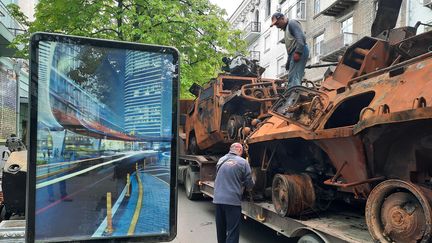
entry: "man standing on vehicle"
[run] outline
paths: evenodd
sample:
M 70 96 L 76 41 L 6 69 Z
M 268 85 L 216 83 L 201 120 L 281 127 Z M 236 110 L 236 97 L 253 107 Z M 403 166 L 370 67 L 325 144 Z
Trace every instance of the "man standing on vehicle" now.
M 288 72 L 288 87 L 300 85 L 304 75 L 305 66 L 309 55 L 309 50 L 307 45 L 305 41 L 305 36 L 303 30 L 299 21 L 292 19 L 288 19 L 286 16 L 279 12 L 277 12 L 272 15 L 272 23 L 270 27 L 275 26 L 280 29 L 284 30 L 284 38 L 282 42 L 285 43 L 286 48 L 288 56 L 287 61 L 285 67 Z
M 230 152 L 221 158 L 220 158 L 216 166 L 216 176 L 213 202 L 216 206 L 216 223 L 218 243 L 238 243 L 239 239 L 241 215 L 241 201 L 244 186 L 247 190 L 251 190 L 254 185 L 251 174 L 251 169 L 247 161 L 240 156 L 243 154 L 243 146 L 239 143 L 233 143 L 230 147 Z

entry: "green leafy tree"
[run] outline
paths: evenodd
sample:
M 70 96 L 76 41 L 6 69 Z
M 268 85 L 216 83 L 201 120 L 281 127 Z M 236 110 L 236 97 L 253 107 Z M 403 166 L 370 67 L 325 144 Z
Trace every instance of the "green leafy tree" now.
M 221 60 L 223 56 L 231 56 L 237 53 L 245 53 L 246 45 L 242 40 L 240 31 L 231 29 L 229 23 L 222 18 L 227 13 L 207 0 L 54 0 L 40 0 L 35 11 L 35 21 L 29 22 L 19 11 L 16 5 L 9 5 L 9 9 L 21 22 L 29 27 L 28 32 L 17 37 L 13 44 L 16 47 L 20 45 L 28 45 L 29 37 L 32 33 L 39 31 L 61 33 L 82 36 L 173 46 L 177 48 L 181 55 L 181 97 L 191 97 L 187 89 L 194 83 L 203 84 L 218 73 L 222 64 Z M 26 56 L 27 47 L 17 55 Z

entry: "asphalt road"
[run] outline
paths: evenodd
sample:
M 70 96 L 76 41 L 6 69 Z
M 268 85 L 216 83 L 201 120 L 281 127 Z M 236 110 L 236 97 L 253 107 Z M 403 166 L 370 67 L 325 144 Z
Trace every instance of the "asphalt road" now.
M 215 219 L 214 220 L 215 210 L 214 206 L 210 200 L 191 201 L 186 197 L 183 185 L 180 184 L 178 194 L 178 221 L 177 237 L 171 242 L 176 243 L 200 243 L 204 242 L 209 243 L 217 243 Z M 283 236 L 278 236 L 276 232 L 265 226 L 264 226 L 249 218 L 246 220 L 242 220 L 240 232 L 240 243 L 286 243 L 295 242 Z

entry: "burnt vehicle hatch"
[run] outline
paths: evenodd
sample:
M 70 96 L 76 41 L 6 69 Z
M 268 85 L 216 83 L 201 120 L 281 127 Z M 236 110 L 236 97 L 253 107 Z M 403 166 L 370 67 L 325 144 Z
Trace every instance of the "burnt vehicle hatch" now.
M 316 128 L 320 122 L 323 115 L 329 106 L 328 96 L 322 92 L 306 88 L 306 87 L 297 86 L 290 89 L 279 99 L 271 109 L 270 113 L 287 121 L 298 125 L 308 130 L 312 130 Z
M 198 99 L 198 118 L 204 125 L 204 129 L 208 132 L 206 133 L 210 133 L 216 130 L 217 128 L 216 124 L 214 124 L 212 117 L 214 113 L 214 86 L 212 85 L 208 85 L 210 86 L 206 87 L 202 90 Z M 206 121 L 211 121 L 209 122 L 204 122 Z

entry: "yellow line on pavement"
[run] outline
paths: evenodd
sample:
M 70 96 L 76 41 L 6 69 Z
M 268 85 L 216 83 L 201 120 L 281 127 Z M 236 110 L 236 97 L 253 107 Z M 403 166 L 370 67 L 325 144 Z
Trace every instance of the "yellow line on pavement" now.
M 142 207 L 143 193 L 143 188 L 140 177 L 140 174 L 137 169 L 136 174 L 137 180 L 138 182 L 139 192 L 137 204 L 135 210 L 128 232 L 128 236 L 133 235 L 135 231 L 136 226 L 140 213 Z

